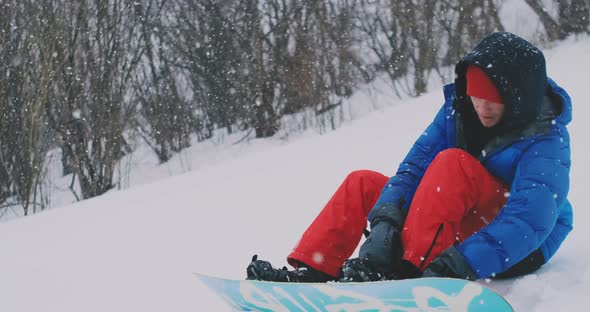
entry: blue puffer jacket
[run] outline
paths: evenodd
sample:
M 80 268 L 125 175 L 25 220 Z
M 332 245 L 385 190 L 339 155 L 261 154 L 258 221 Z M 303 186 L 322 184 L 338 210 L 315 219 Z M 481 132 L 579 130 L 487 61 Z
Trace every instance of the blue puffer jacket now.
M 478 158 L 488 171 L 510 187 L 510 194 L 504 207 L 491 223 L 467 239 L 457 247 L 480 279 L 505 271 L 539 248 L 546 262 L 552 257 L 571 230 L 573 221 L 572 208 L 568 200 L 570 160 L 570 141 L 566 126 L 572 119 L 572 106 L 569 94 L 545 75 L 544 57 L 541 52 L 523 40 L 524 47 L 517 47 L 521 53 L 520 60 L 531 53 L 535 57 L 528 61 L 536 64 L 542 61 L 542 71 L 527 73 L 531 75 L 542 75 L 543 83 L 528 86 L 518 85 L 523 81 L 530 84 L 531 79 L 526 79 L 527 71 L 517 67 L 513 73 L 507 71 L 506 63 L 514 56 L 511 46 L 498 55 L 498 51 L 486 49 L 489 45 L 501 50 L 506 37 L 505 33 L 498 33 L 495 42 L 482 42 L 456 66 L 457 78 L 455 82 L 444 87 L 445 102 L 434 120 L 416 142 L 396 172 L 384 188 L 376 206 L 403 201 L 405 210 L 409 207 L 417 187 L 430 163 L 440 151 L 455 147 L 464 148 L 465 126 L 465 114 L 461 114 L 470 103 L 466 102 L 464 73 L 467 65 L 492 64 L 481 67 L 495 83 L 506 105 L 506 111 L 503 120 L 501 135 L 487 143 Z M 508 87 L 502 88 L 502 82 L 494 81 L 494 77 L 508 78 Z M 527 92 L 541 92 L 539 96 Z M 523 66 L 532 66 L 525 60 Z M 520 93 L 508 94 L 520 89 Z M 497 71 L 489 70 L 495 67 Z

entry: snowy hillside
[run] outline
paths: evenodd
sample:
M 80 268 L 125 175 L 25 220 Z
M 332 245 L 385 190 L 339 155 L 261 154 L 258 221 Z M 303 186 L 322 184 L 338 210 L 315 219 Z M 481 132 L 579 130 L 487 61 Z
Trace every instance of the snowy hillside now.
M 151 184 L 145 184 L 25 218 L 21 218 L 0 224 L 0 311 L 20 312 L 25 311 L 227 311 L 227 307 L 193 277 L 192 271 L 232 278 L 244 278 L 246 266 L 254 252 L 278 265 L 286 264 L 284 258 L 345 176 L 354 169 L 371 169 L 391 175 L 413 142 L 433 117 L 442 102 L 442 94 L 440 90 L 367 115 L 363 118 L 346 124 L 338 130 L 320 136 L 310 133 L 286 143 L 275 140 L 254 143 L 243 156 L 211 160 L 212 164 Z M 536 274 L 508 281 L 491 281 L 488 285 L 503 294 L 518 311 L 585 310 L 585 296 L 590 292 L 590 252 L 586 239 L 590 236 L 588 204 L 585 194 L 589 188 L 590 147 L 585 136 L 590 127 L 585 118 L 590 115 L 590 107 L 585 102 L 590 96 L 586 75 L 590 72 L 590 39 L 585 38 L 579 42 L 569 41 L 546 53 L 549 75 L 570 92 L 574 105 L 574 120 L 570 128 L 573 158 L 570 199 L 574 207 L 575 229 L 555 257 Z

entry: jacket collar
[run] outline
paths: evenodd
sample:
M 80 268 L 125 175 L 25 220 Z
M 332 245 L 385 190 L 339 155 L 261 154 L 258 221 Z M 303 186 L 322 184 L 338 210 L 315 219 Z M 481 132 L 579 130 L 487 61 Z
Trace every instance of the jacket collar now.
M 515 141 L 533 137 L 549 133 L 553 124 L 555 123 L 556 114 L 555 113 L 555 106 L 549 96 L 545 96 L 542 100 L 539 110 L 539 113 L 535 121 L 529 123 L 523 128 L 511 131 L 499 136 L 495 137 L 489 142 L 486 145 L 482 151 L 482 154 L 478 157 L 481 161 L 506 146 Z

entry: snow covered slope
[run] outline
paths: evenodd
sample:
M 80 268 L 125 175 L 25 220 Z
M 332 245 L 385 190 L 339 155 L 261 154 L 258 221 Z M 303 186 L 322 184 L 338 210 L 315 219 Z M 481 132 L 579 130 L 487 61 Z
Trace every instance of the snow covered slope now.
M 367 115 L 325 135 L 305 135 L 289 143 L 263 144 L 261 150 L 252 150 L 239 158 L 229 159 L 151 184 L 146 184 L 68 206 L 0 224 L 0 311 L 143 311 L 226 311 L 227 307 L 193 277 L 192 271 L 233 278 L 243 278 L 250 258 L 255 253 L 277 265 L 285 264 L 284 258 L 348 172 L 358 169 L 372 169 L 391 175 L 413 142 L 431 120 L 442 102 L 442 91 L 434 92 Z M 587 76 L 590 71 L 590 40 L 586 38 L 578 42 L 567 42 L 546 53 L 550 75 L 570 92 L 574 103 L 574 120 L 570 128 L 573 158 L 570 198 L 574 206 L 575 229 L 556 256 L 536 274 L 508 281 L 491 281 L 490 286 L 505 295 L 518 311 L 585 310 L 585 294 L 590 292 L 590 252 L 586 237 L 590 237 L 588 200 L 585 194 L 590 188 L 590 145 L 586 136 L 590 128 L 590 106 L 585 103 L 590 96 Z

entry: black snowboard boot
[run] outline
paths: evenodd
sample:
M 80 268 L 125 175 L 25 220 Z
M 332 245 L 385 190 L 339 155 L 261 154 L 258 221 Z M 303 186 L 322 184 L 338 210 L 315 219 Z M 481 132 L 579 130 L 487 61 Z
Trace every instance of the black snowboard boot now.
M 257 260 L 257 255 L 254 255 L 251 262 L 247 268 L 247 280 L 273 281 L 274 282 L 294 282 L 317 283 L 321 283 L 335 280 L 335 278 L 327 274 L 312 268 L 302 263 L 300 263 L 298 268 L 290 271 L 285 267 L 281 269 L 273 268 L 269 261 Z

